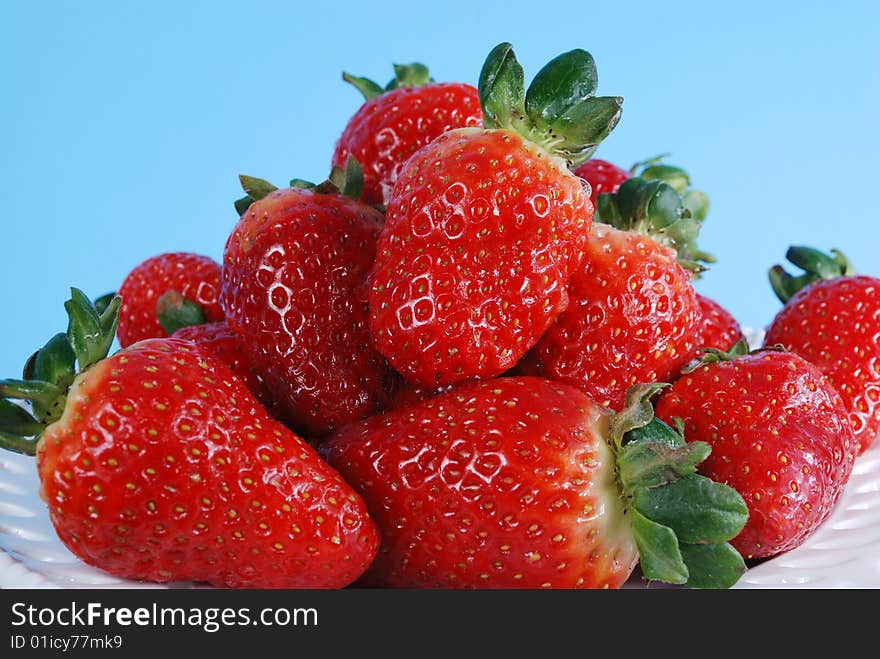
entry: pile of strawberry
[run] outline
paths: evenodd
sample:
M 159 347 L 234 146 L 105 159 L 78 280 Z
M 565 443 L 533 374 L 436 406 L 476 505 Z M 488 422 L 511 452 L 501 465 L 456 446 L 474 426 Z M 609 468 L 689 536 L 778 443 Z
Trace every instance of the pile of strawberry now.
M 828 517 L 844 489 L 855 461 L 880 432 L 880 280 L 854 274 L 845 257 L 796 246 L 787 257 L 804 272 L 792 276 L 776 265 L 769 278 L 785 305 L 768 329 L 764 347 L 750 352 L 732 315 L 692 287 L 711 257 L 695 245 L 709 202 L 682 170 L 655 159 L 625 170 L 591 156 L 620 119 L 622 98 L 597 96 L 596 64 L 587 52 L 575 49 L 550 61 L 527 86 L 510 44 L 499 44 L 482 67 L 478 86 L 434 82 L 423 65 L 398 66 L 388 86 L 345 75 L 366 97 L 337 142 L 329 179 L 317 185 L 297 179 L 281 190 L 261 179 L 241 176 L 246 195 L 234 204 L 241 218 L 226 239 L 222 265 L 196 254 L 166 253 L 138 265 L 114 294 L 92 301 L 76 288 L 66 304 L 70 325 L 28 359 L 21 379 L 0 380 L 0 447 L 35 455 L 43 496 L 59 538 L 82 560 L 121 577 L 159 582 L 190 580 L 231 588 L 330 588 L 351 585 L 445 588 L 619 588 L 639 566 L 644 579 L 705 588 L 731 586 L 752 562 L 799 546 Z M 115 337 L 122 349 L 108 357 Z

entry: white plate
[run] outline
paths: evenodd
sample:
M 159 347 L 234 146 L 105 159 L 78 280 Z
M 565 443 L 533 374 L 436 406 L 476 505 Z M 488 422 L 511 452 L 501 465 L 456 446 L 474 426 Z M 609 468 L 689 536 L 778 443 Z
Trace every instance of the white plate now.
M 749 569 L 737 584 L 737 588 L 880 588 L 880 438 L 876 443 L 858 459 L 845 491 L 831 517 L 800 547 Z M 50 523 L 46 506 L 37 495 L 39 485 L 33 458 L 0 451 L 0 588 L 122 588 L 191 587 L 187 582 L 162 586 L 119 579 L 82 563 L 61 544 Z M 749 336 L 751 345 L 758 345 L 759 337 Z M 630 586 L 640 585 L 633 581 Z

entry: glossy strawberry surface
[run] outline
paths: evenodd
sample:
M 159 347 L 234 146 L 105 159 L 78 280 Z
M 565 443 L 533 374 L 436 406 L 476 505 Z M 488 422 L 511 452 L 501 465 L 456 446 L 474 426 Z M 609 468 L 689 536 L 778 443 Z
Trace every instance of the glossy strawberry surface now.
M 373 261 L 382 214 L 370 207 L 338 194 L 322 194 L 292 188 L 276 191 L 249 207 L 227 241 L 224 257 L 222 301 L 231 328 L 241 337 L 252 365 L 269 389 L 275 404 L 273 412 L 304 434 L 318 437 L 341 425 L 375 412 L 382 400 L 387 367 L 382 357 L 373 349 L 368 326 L 366 278 Z
M 621 184 L 630 177 L 629 172 L 605 160 L 592 158 L 573 170 L 574 174 L 584 179 L 590 184 L 591 190 L 590 195 L 591 201 L 595 207 L 598 194 L 608 194 L 617 192 Z
M 875 441 L 880 431 L 880 280 L 862 275 L 816 281 L 797 293 L 775 317 L 765 336 L 765 345 L 780 344 L 818 366 L 838 389 L 848 411 L 850 422 L 862 452 Z
M 849 479 L 857 449 L 840 396 L 820 370 L 794 353 L 763 351 L 734 359 L 705 365 L 683 376 L 658 398 L 656 416 L 669 422 L 682 418 L 687 441 L 701 440 L 710 444 L 713 452 L 699 468 L 700 472 L 739 491 L 749 507 L 749 517 L 745 527 L 731 543 L 747 559 L 773 556 L 797 547 L 828 517 Z
M 142 262 L 128 274 L 119 289 L 118 294 L 123 298 L 117 334 L 121 346 L 126 347 L 141 339 L 168 337 L 167 333 L 159 323 L 157 312 L 157 302 L 162 295 L 170 291 L 175 291 L 200 306 L 208 323 L 223 320 L 224 315 L 219 302 L 221 275 L 220 265 L 210 257 L 184 252 L 174 252 L 154 256 Z
M 563 162 L 508 130 L 461 129 L 450 131 L 419 151 L 411 160 L 395 186 L 373 267 L 369 300 L 371 329 L 379 351 L 411 382 L 432 388 L 475 378 L 497 376 L 512 367 L 568 305 L 567 281 L 582 259 L 594 210 L 578 179 L 567 170 Z
M 232 331 L 225 321 L 196 325 L 180 328 L 173 334 L 173 338 L 178 338 L 194 342 L 225 364 L 241 379 L 251 392 L 264 407 L 271 407 L 273 404 L 271 396 L 262 380 L 253 369 L 240 338 Z
M 381 549 L 367 576 L 368 583 L 407 587 L 460 588 L 587 588 L 620 587 L 634 569 L 638 554 L 615 477 L 614 456 L 607 442 L 609 413 L 575 388 L 536 378 L 505 378 L 463 385 L 412 406 L 374 417 L 341 430 L 320 448 L 323 454 L 364 497 L 383 534 Z
M 521 371 L 576 385 L 604 405 L 618 410 L 622 406 L 627 388 L 637 383 L 672 380 L 693 353 L 700 314 L 697 299 L 688 274 L 677 262 L 674 251 L 641 234 L 618 230 L 597 222 L 592 227 L 584 261 L 569 282 L 570 304 L 521 363 Z
M 700 318 L 697 336 L 694 344 L 699 348 L 714 348 L 726 351 L 743 338 L 742 329 L 734 316 L 718 302 L 698 293 L 696 295 L 700 310 Z
M 217 586 L 261 588 L 342 587 L 355 580 L 371 561 L 379 538 L 359 496 L 299 437 L 268 417 L 238 378 L 227 367 L 190 342 L 177 339 L 147 340 L 98 363 L 75 379 L 62 418 L 44 431 L 37 453 L 42 494 L 59 537 L 82 560 L 121 577 L 162 582 L 182 580 L 204 581 Z
M 407 160 L 414 152 L 448 130 L 463 127 L 481 125 L 482 115 L 477 91 L 473 86 L 461 83 L 433 83 L 420 87 L 404 87 L 386 92 L 364 103 L 347 124 L 336 145 L 332 160 L 333 166 L 344 167 L 349 156 L 354 156 L 363 168 L 364 186 L 361 200 L 370 204 L 387 204 L 394 184 Z

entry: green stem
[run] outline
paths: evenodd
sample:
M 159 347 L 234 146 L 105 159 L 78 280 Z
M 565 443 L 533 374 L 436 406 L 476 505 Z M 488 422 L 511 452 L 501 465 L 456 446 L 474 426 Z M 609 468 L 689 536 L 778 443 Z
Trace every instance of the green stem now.
M 195 302 L 184 297 L 179 292 L 172 290 L 162 295 L 158 300 L 156 309 L 158 322 L 169 336 L 173 335 L 178 329 L 195 325 L 200 325 L 207 322 L 206 316 L 201 306 Z
M 38 438 L 31 439 L 27 439 L 6 433 L 0 432 L 0 448 L 8 450 L 17 453 L 32 456 L 36 456 L 36 447 L 38 442 Z
M 484 117 L 483 126 L 490 129 L 502 128 L 516 131 L 526 139 L 537 143 L 554 155 L 564 158 L 572 168 L 587 160 L 619 121 L 623 99 L 619 97 L 596 97 L 597 75 L 594 60 L 588 52 L 578 49 L 559 55 L 541 69 L 526 90 L 523 70 L 516 58 L 511 44 L 505 42 L 496 46 L 487 57 L 481 70 L 478 89 Z
M 787 303 L 795 294 L 815 281 L 855 275 L 856 271 L 849 259 L 840 251 L 832 248 L 830 255 L 808 246 L 790 246 L 786 253 L 786 259 L 805 272 L 798 275 L 789 274 L 780 264 L 772 266 L 768 272 L 768 276 L 772 289 L 782 303 Z

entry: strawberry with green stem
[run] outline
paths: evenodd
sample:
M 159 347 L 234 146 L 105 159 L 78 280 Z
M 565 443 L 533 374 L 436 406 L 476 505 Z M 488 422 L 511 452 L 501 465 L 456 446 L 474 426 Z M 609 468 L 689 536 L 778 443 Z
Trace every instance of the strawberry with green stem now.
M 169 292 L 175 294 L 188 317 L 188 324 L 222 321 L 224 317 L 219 301 L 221 277 L 220 265 L 210 257 L 186 252 L 171 252 L 148 258 L 131 270 L 124 280 L 118 291 L 123 300 L 119 316 L 118 338 L 121 346 L 126 347 L 142 339 L 168 337 L 173 333 L 173 329 L 164 327 L 159 319 L 157 306 L 161 297 Z
M 379 211 L 357 200 L 362 180 L 357 162 L 350 158 L 346 170 L 334 169 L 330 179 L 317 186 L 295 179 L 287 189 L 279 189 L 265 181 L 250 177 L 241 177 L 247 196 L 235 203 L 242 215 L 225 246 L 221 301 L 230 327 L 247 351 L 249 362 L 270 391 L 274 415 L 314 441 L 336 428 L 378 411 L 384 403 L 389 366 L 373 347 L 368 325 L 367 282 L 383 217 Z
M 349 157 L 354 157 L 363 167 L 364 185 L 360 198 L 366 203 L 376 205 L 387 204 L 392 189 L 407 159 L 417 150 L 448 130 L 468 126 L 481 126 L 482 117 L 477 90 L 470 84 L 451 82 L 434 82 L 424 64 L 413 63 L 406 65 L 394 65 L 395 77 L 384 88 L 371 80 L 344 73 L 342 78 L 356 87 L 364 96 L 365 102 L 348 122 L 337 142 L 332 159 L 332 166 L 344 168 Z
M 771 268 L 769 277 L 774 290 L 784 306 L 776 315 L 766 333 L 764 343 L 768 346 L 779 344 L 800 355 L 820 368 L 837 388 L 845 404 L 860 452 L 864 452 L 876 439 L 880 430 L 880 279 L 865 275 L 857 275 L 851 263 L 840 251 L 834 249 L 830 255 L 806 246 L 792 246 L 785 257 L 804 272 L 800 275 L 790 275 L 780 264 Z
M 481 71 L 479 89 L 485 128 L 464 128 L 446 132 L 411 157 L 393 189 L 370 280 L 370 327 L 378 349 L 411 383 L 432 388 L 472 379 L 497 376 L 512 367 L 568 305 L 566 283 L 583 258 L 593 210 L 581 182 L 567 168 L 588 158 L 619 120 L 622 98 L 595 96 L 597 74 L 592 56 L 580 49 L 556 57 L 538 73 L 526 91 L 522 71 L 509 43 L 492 50 Z
M 692 271 L 701 269 L 702 252 L 694 244 L 701 224 L 687 212 L 681 195 L 665 181 L 631 178 L 613 195 L 599 195 L 603 223 L 595 223 L 590 230 L 585 259 L 568 283 L 569 305 L 520 363 L 522 373 L 547 377 L 577 386 L 606 406 L 617 409 L 623 404 L 627 389 L 638 382 L 671 380 L 695 352 L 701 312 L 692 283 Z
M 319 450 L 364 497 L 383 534 L 382 546 L 364 581 L 375 586 L 442 588 L 620 588 L 640 560 L 644 578 L 697 587 L 728 587 L 744 572 L 743 560 L 726 542 L 740 531 L 746 519 L 746 506 L 736 491 L 694 473 L 710 451 L 702 441 L 686 444 L 677 432 L 654 417 L 650 399 L 663 385 L 644 385 L 631 389 L 626 408 L 615 415 L 573 387 L 538 378 L 511 378 L 463 384 L 416 404 L 348 426 L 329 439 Z
M 711 456 L 699 467 L 699 472 L 738 491 L 749 506 L 749 519 L 741 533 L 730 542 L 747 559 L 775 556 L 801 545 L 827 518 L 839 499 L 849 479 L 858 448 L 838 392 L 818 368 L 795 353 L 765 349 L 750 353 L 743 341 L 728 352 L 710 350 L 658 397 L 656 415 L 670 424 L 679 420 L 688 439 L 707 442 L 712 448 Z
M 55 335 L 28 363 L 23 380 L 0 380 L 0 447 L 36 456 L 42 496 L 59 539 L 81 560 L 122 578 L 161 582 L 189 580 L 220 586 L 258 588 L 340 588 L 356 580 L 371 562 L 378 544 L 378 533 L 359 496 L 302 439 L 268 416 L 238 378 L 224 365 L 192 343 L 177 339 L 146 339 L 107 358 L 117 321 L 119 297 L 101 314 L 81 292 L 75 289 L 66 305 L 70 320 L 68 333 Z M 30 401 L 30 411 L 11 402 L 11 398 Z

